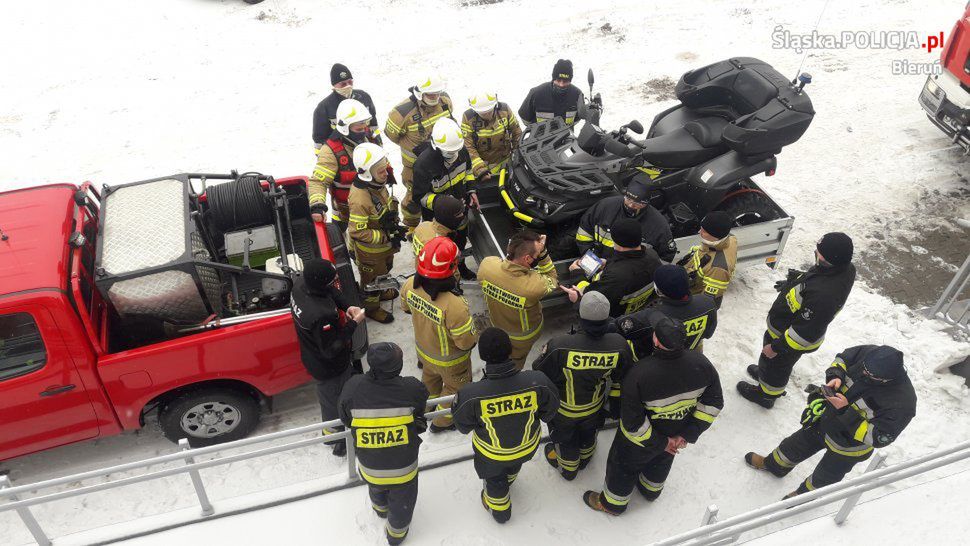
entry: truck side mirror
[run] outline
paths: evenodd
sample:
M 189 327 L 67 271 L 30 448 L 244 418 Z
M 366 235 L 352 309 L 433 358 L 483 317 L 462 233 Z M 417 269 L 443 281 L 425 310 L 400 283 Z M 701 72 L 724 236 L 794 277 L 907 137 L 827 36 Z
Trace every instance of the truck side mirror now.
M 642 134 L 644 129 L 643 125 L 637 120 L 633 120 L 626 125 L 632 131 L 637 134 Z

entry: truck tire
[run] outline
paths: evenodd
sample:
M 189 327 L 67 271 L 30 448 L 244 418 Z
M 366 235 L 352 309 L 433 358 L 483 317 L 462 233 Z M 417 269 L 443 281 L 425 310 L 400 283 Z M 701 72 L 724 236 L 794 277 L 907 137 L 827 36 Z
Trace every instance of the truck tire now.
M 718 206 L 716 210 L 726 212 L 734 218 L 737 224 L 741 226 L 765 222 L 779 218 L 780 215 L 776 207 L 764 193 L 758 190 L 748 189 L 729 194 Z
M 260 415 L 259 402 L 247 393 L 224 387 L 205 388 L 184 393 L 165 404 L 159 411 L 159 423 L 165 437 L 176 443 L 182 438 L 187 438 L 191 447 L 202 447 L 236 440 L 246 437 L 256 428 Z

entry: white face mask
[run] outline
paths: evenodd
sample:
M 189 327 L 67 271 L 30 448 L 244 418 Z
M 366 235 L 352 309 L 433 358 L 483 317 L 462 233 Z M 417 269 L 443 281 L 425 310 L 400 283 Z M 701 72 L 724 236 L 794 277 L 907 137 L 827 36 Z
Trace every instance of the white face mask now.
M 436 106 L 440 101 L 440 96 L 435 98 L 433 101 L 429 99 L 427 94 L 423 94 L 422 96 L 422 100 L 426 105 L 431 106 Z
M 702 237 L 701 242 L 705 245 L 710 246 L 712 247 L 717 245 L 724 241 L 727 238 L 723 238 L 718 240 L 713 241 L 706 239 Z
M 442 150 L 441 153 L 446 162 L 451 163 L 459 156 L 460 150 L 455 151 L 451 152 Z
M 345 98 L 350 98 L 352 94 L 353 90 L 353 86 L 348 86 L 341 88 L 334 88 L 334 91 Z

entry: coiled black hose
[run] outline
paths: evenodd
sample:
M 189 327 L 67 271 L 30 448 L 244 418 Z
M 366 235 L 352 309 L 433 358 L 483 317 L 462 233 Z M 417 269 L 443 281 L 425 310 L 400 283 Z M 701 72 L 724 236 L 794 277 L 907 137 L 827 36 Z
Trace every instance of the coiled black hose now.
M 207 200 L 212 219 L 218 229 L 223 232 L 228 232 L 255 226 L 271 224 L 273 221 L 270 207 L 260 183 L 260 175 L 256 173 L 245 173 L 234 181 L 210 186 L 207 190 Z

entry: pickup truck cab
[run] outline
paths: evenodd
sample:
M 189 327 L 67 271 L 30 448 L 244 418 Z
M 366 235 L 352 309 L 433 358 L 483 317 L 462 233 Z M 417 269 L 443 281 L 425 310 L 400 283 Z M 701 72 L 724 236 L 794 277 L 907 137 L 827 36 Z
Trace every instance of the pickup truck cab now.
M 146 321 L 144 316 L 123 315 L 98 285 L 97 277 L 105 275 L 96 264 L 105 222 L 99 217 L 103 200 L 90 182 L 82 185 L 58 184 L 0 193 L 0 460 L 143 427 L 147 413 L 155 409 L 164 435 L 174 441 L 186 437 L 194 447 L 241 438 L 255 429 L 262 407 L 272 396 L 311 381 L 301 362 L 295 330 L 290 317 L 288 291 L 276 297 L 276 309 L 248 310 L 237 305 L 231 314 L 225 304 L 215 301 L 216 311 L 193 327 Z M 319 256 L 337 262 L 342 286 L 355 286 L 341 238 L 332 226 L 311 221 L 305 203 L 305 178 L 276 179 L 262 177 L 262 186 L 290 199 L 286 225 L 291 231 L 287 251 L 306 259 Z M 216 273 L 227 293 L 236 290 L 246 276 L 216 262 L 227 270 Z M 216 178 L 235 180 L 231 175 L 174 175 L 186 184 Z M 192 214 L 205 218 L 205 194 L 193 195 Z M 366 344 L 366 329 L 353 342 L 358 353 Z M 211 262 L 222 261 L 216 249 Z
M 970 3 L 968 3 L 964 13 L 955 25 L 943 48 L 941 55 L 941 74 L 929 76 L 919 97 L 920 104 L 930 120 L 956 144 L 970 154 Z

